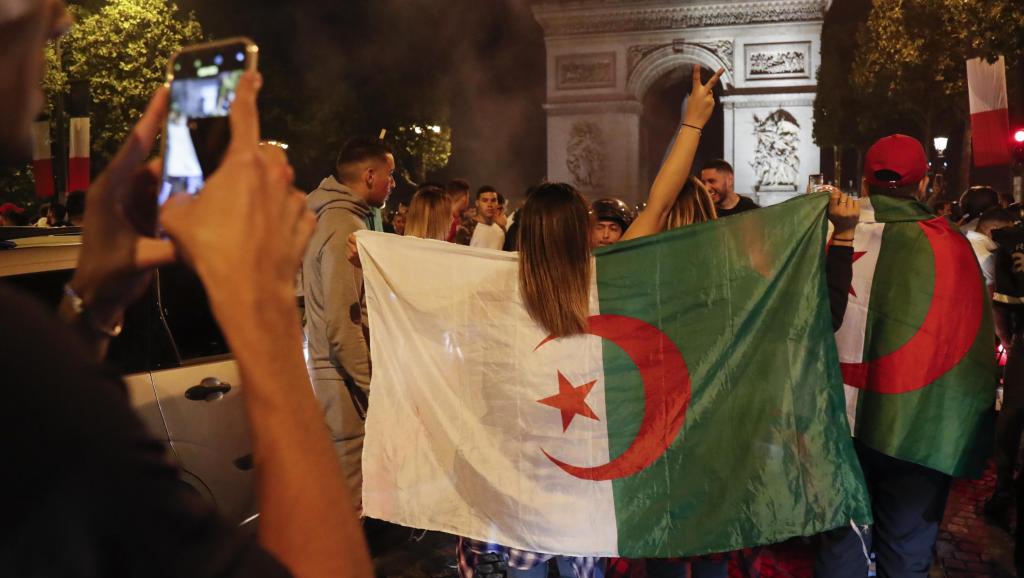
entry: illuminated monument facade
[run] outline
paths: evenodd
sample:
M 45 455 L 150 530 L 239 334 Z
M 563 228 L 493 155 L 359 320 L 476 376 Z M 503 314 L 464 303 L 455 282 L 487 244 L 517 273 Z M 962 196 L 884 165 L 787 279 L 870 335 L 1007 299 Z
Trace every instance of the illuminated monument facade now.
M 811 138 L 822 23 L 831 0 L 688 0 L 666 1 L 610 0 L 538 0 L 532 10 L 544 30 L 547 55 L 547 120 L 548 179 L 573 183 L 592 198 L 609 194 L 636 201 L 645 193 L 675 130 L 693 64 L 709 69 L 725 68 L 720 93 L 722 107 L 706 128 L 701 156 L 721 156 L 732 163 L 736 172 L 736 191 L 771 205 L 805 191 L 808 175 L 820 172 L 820 151 Z

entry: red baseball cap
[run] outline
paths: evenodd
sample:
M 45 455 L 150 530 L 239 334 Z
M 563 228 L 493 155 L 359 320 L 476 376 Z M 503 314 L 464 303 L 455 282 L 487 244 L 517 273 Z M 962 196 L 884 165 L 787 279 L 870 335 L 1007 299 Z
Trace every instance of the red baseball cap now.
M 902 187 L 920 182 L 928 173 L 928 161 L 922 144 L 915 138 L 901 134 L 894 134 L 881 139 L 872 145 L 865 157 L 864 176 L 868 183 L 874 186 L 893 189 Z
M 0 205 L 0 214 L 16 213 L 20 214 L 25 212 L 24 208 L 20 207 L 13 203 L 9 202 Z

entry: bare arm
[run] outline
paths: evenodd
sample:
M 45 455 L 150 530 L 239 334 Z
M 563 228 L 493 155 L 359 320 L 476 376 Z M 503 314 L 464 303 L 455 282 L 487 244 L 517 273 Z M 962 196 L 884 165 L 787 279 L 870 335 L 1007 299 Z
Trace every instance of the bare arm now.
M 160 130 L 166 113 L 168 91 L 161 87 L 151 100 L 143 117 L 135 126 L 115 157 L 89 188 L 83 227 L 83 242 L 76 270 L 59 308 L 60 317 L 71 326 L 99 361 L 104 358 L 110 339 L 117 331 L 127 307 L 141 296 L 152 279 L 151 267 L 173 260 L 174 255 L 168 244 L 153 240 L 142 242 L 146 235 L 151 236 L 156 232 L 156 197 L 160 171 L 160 162 L 144 163 Z
M 713 90 L 724 70 L 719 68 L 706 85 L 700 81 L 700 66 L 693 66 L 693 85 L 681 125 L 669 154 L 660 169 L 651 187 L 646 208 L 638 217 L 623 236 L 621 240 L 628 240 L 655 234 L 664 230 L 670 210 L 689 176 L 700 139 L 701 131 L 713 112 L 715 104 Z
M 305 208 L 304 195 L 292 188 L 293 173 L 282 151 L 273 147 L 258 147 L 259 129 L 256 99 L 259 75 L 247 74 L 240 84 L 231 115 L 232 142 L 221 168 L 210 178 L 200 197 L 175 197 L 162 209 L 161 222 L 183 259 L 196 269 L 208 292 L 213 311 L 241 368 L 257 469 L 261 517 L 259 542 L 299 577 L 372 577 L 372 570 L 362 531 L 306 372 L 302 355 L 300 321 L 294 305 L 293 285 L 295 274 L 315 225 L 315 217 Z

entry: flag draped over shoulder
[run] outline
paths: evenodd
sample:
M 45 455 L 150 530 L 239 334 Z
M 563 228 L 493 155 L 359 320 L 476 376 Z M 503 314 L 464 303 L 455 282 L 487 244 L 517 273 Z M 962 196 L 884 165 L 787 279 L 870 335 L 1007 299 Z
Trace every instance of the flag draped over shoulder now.
M 844 418 L 844 399 L 824 277 L 825 197 L 819 195 L 598 250 L 588 335 L 552 340 L 527 316 L 518 291 L 518 255 L 367 232 L 358 235 L 369 309 L 373 373 L 364 455 L 364 506 L 366 515 L 412 527 L 431 529 L 532 551 L 572 555 L 658 557 L 694 555 L 768 544 L 870 519 L 869 501 Z
M 936 218 L 915 201 L 879 196 L 861 200 L 861 220 L 855 238 L 853 286 L 843 325 L 837 335 L 842 369 L 848 393 L 848 410 L 855 437 L 867 445 L 885 454 L 956 476 L 979 475 L 991 447 L 996 379 L 993 327 L 988 297 L 976 258 L 966 238 L 944 218 Z

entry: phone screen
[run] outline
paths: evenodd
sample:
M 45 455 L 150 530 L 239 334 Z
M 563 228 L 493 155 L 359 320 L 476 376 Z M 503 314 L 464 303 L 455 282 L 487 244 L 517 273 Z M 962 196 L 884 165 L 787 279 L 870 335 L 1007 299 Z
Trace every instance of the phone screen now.
M 163 178 L 158 200 L 161 205 L 173 195 L 181 193 L 196 194 L 203 188 L 206 179 L 219 165 L 230 140 L 230 126 L 227 118 L 242 74 L 248 69 L 251 55 L 245 42 L 183 50 L 172 63 L 173 77 L 170 90 L 170 102 L 165 133 Z

